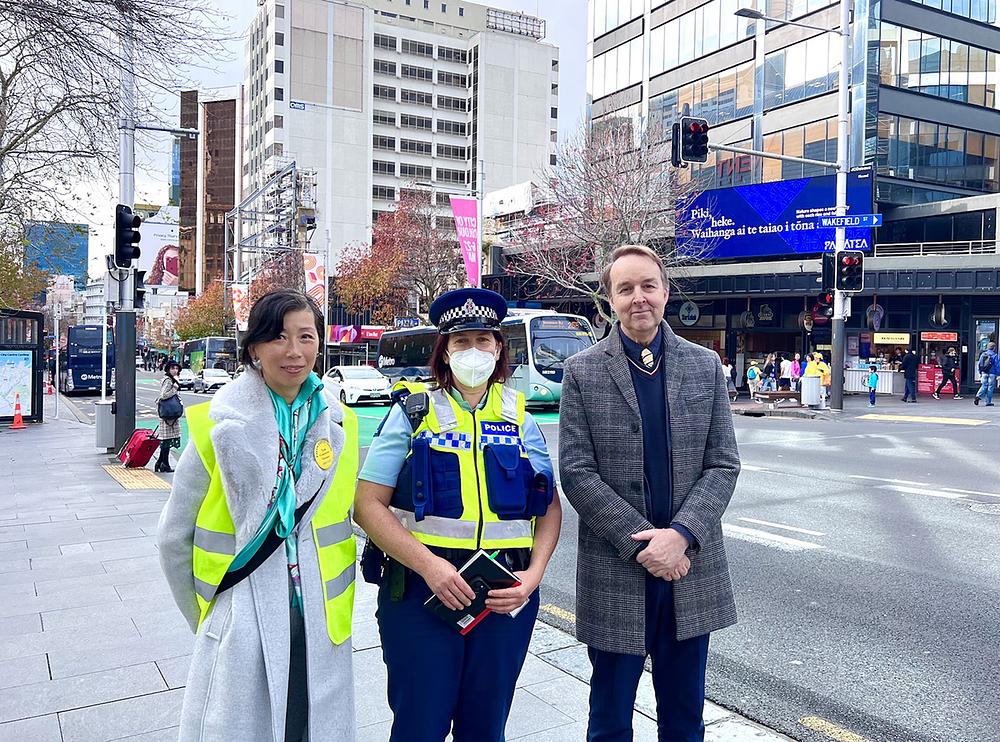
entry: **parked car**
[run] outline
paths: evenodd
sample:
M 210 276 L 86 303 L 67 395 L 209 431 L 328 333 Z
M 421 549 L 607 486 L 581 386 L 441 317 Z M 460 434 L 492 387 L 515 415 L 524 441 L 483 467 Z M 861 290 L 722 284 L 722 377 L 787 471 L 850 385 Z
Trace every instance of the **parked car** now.
M 210 391 L 215 391 L 231 381 L 229 374 L 224 369 L 204 369 L 195 376 L 193 387 L 193 391 L 206 393 Z
M 347 404 L 355 404 L 363 402 L 370 402 L 386 404 L 390 402 L 391 383 L 389 379 L 372 366 L 337 366 L 330 369 L 326 374 L 325 381 L 332 384 L 342 403 Z
M 180 389 L 193 389 L 196 376 L 190 368 L 185 368 L 180 370 L 177 380 Z

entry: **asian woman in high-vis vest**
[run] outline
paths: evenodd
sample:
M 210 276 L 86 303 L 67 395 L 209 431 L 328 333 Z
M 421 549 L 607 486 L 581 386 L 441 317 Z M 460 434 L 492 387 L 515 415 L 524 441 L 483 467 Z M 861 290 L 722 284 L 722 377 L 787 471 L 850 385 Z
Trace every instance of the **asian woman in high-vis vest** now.
M 180 722 L 181 742 L 355 740 L 355 722 L 351 637 L 356 552 L 350 517 L 358 460 L 357 418 L 325 386 L 313 370 L 322 344 L 324 318 L 306 294 L 283 289 L 261 297 L 252 308 L 241 351 L 244 373 L 218 391 L 212 401 L 186 410 L 190 439 L 177 466 L 172 492 L 159 521 L 158 542 L 161 563 L 176 603 L 196 635 Z
M 561 512 L 545 441 L 533 417 L 525 411 L 523 394 L 502 385 L 508 373 L 507 354 L 499 328 L 506 313 L 506 301 L 493 291 L 464 289 L 445 293 L 433 303 L 428 314 L 440 331 L 430 361 L 435 384 L 398 384 L 392 406 L 369 449 L 358 485 L 355 518 L 381 552 L 367 549 L 362 570 L 379 584 L 377 617 L 388 674 L 388 700 L 393 713 L 391 742 L 443 742 L 450 732 L 454 742 L 501 742 L 538 610 L 538 587 L 559 537 Z M 464 634 L 423 605 L 433 594 L 453 610 L 469 606 L 476 593 L 457 570 L 480 548 L 491 554 L 518 577 L 521 586 L 489 591 L 487 616 Z

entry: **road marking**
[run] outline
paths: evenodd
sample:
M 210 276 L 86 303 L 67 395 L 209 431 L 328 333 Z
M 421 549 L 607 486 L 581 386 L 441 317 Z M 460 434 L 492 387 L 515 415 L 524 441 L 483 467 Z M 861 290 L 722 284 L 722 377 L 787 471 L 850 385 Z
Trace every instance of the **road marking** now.
M 842 728 L 828 721 L 819 717 L 806 717 L 799 720 L 799 724 L 807 728 L 821 733 L 831 739 L 841 742 L 871 742 L 868 739 L 848 730 Z
M 750 523 L 767 526 L 818 537 L 825 536 L 825 533 L 806 529 L 799 528 L 767 521 L 750 518 L 740 517 L 739 520 Z
M 773 473 L 772 471 L 764 467 L 755 466 L 741 463 L 741 471 L 747 471 L 764 472 Z
M 881 485 L 878 489 L 886 489 L 906 494 L 912 494 L 936 497 L 947 499 L 964 499 L 964 495 L 956 494 L 937 490 L 925 489 L 896 485 Z
M 890 478 L 865 476 L 863 475 L 849 475 L 850 478 L 893 483 L 897 484 L 912 485 L 923 487 L 929 486 L 926 483 L 909 480 L 894 479 Z
M 817 544 L 758 530 L 727 523 L 723 523 L 722 527 L 724 534 L 733 538 L 776 548 L 780 550 L 793 552 L 820 549 L 825 548 Z
M 944 487 L 943 489 L 948 492 L 960 493 L 965 495 L 984 496 L 1000 498 L 1000 494 L 987 492 L 966 490 L 954 488 Z
M 546 604 L 539 607 L 543 611 L 568 622 L 575 623 L 577 619 L 573 613 L 553 604 Z
M 893 421 L 898 422 L 917 422 L 935 424 L 969 426 L 979 426 L 989 424 L 989 420 L 980 420 L 964 418 L 944 418 L 924 416 L 896 415 L 892 415 L 869 413 L 870 414 L 860 415 L 855 419 L 866 420 Z

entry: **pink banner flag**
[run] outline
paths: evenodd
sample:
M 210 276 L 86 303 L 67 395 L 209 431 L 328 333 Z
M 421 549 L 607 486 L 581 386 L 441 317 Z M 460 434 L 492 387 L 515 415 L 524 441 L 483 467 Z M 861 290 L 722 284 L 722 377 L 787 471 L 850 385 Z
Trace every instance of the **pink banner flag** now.
M 476 198 L 449 196 L 454 219 L 455 227 L 467 273 L 469 284 L 474 287 L 479 287 L 480 281 L 480 257 L 481 253 L 479 227 L 478 202 Z

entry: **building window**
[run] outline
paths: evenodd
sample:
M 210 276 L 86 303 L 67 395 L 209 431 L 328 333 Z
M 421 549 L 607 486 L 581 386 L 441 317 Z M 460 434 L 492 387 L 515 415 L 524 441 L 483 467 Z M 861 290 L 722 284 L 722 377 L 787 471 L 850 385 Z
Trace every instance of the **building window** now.
M 460 160 L 467 160 L 467 150 L 465 147 L 445 144 L 437 144 L 436 153 L 438 157 Z
M 840 39 L 830 34 L 824 34 L 787 47 L 766 57 L 764 71 L 764 104 L 765 110 L 832 91 L 837 88 L 840 53 Z
M 558 111 L 557 107 L 551 107 L 550 110 L 550 118 L 555 119 L 557 119 L 558 115 Z
M 407 114 L 400 114 L 400 123 L 403 128 L 411 128 L 425 130 L 431 130 L 432 126 L 432 120 L 427 117 L 418 116 Z
M 274 38 L 275 46 L 284 46 L 284 34 L 280 32 L 276 32 Z
M 283 129 L 283 115 L 276 115 L 274 118 L 274 129 Z
M 460 136 L 467 136 L 467 125 L 463 122 L 457 122 L 439 119 L 437 123 L 437 129 L 438 133 L 443 133 L 452 134 Z
M 556 166 L 557 164 L 557 155 L 555 154 L 550 154 L 549 158 L 549 162 L 550 166 Z
M 403 39 L 401 48 L 402 52 L 429 58 L 433 58 L 433 45 L 422 42 L 407 39 Z
M 432 153 L 432 145 L 428 142 L 405 139 L 400 139 L 400 152 L 420 154 L 430 156 Z
M 446 13 L 447 11 L 447 5 L 444 3 L 442 3 L 441 6 L 441 11 L 442 13 Z
M 392 126 L 396 126 L 396 116 L 394 112 L 390 112 L 375 110 L 373 112 L 373 123 Z
M 275 101 L 283 101 L 284 97 L 283 88 L 275 87 Z
M 422 180 L 429 180 L 431 177 L 431 167 L 425 166 L 402 163 L 400 166 L 400 177 L 403 177 Z
M 380 100 L 396 101 L 396 89 L 393 87 L 375 84 L 373 92 L 374 98 Z
M 649 112 L 650 120 L 662 128 L 668 128 L 681 116 L 685 103 L 689 106 L 691 115 L 706 118 L 712 126 L 752 115 L 754 94 L 754 67 L 753 62 L 731 68 L 655 97 L 650 101 Z
M 284 60 L 275 60 L 274 69 L 275 73 L 284 73 Z
M 423 5 L 424 9 L 429 9 L 429 0 L 423 0 Z
M 467 109 L 467 101 L 464 99 L 455 98 L 447 96 L 438 95 L 437 99 L 438 107 L 445 110 L 460 111 L 465 112 Z
M 438 48 L 437 59 L 442 60 L 456 62 L 464 64 L 467 63 L 467 52 L 465 50 L 440 46 Z
M 382 74 L 395 76 L 396 72 L 396 63 L 391 61 L 375 59 L 374 62 L 374 72 L 377 74 Z
M 437 80 L 438 84 L 447 85 L 464 89 L 468 87 L 468 80 L 467 75 L 453 73 L 438 70 L 437 75 Z
M 409 79 L 426 80 L 424 81 L 433 82 L 433 71 L 427 68 L 411 65 L 403 64 L 401 67 L 401 71 L 402 77 Z
M 382 150 L 395 151 L 395 139 L 396 138 L 377 134 L 373 136 L 373 148 Z
M 275 18 L 285 18 L 285 7 L 282 5 L 275 5 Z
M 460 6 L 458 10 L 458 13 L 459 17 L 464 17 L 464 7 Z
M 430 93 L 405 89 L 401 89 L 401 102 L 425 106 L 433 106 L 433 95 Z
M 466 180 L 466 175 L 465 171 L 437 168 L 437 179 L 442 182 L 465 185 Z
M 397 50 L 397 39 L 394 37 L 376 33 L 374 36 L 374 44 L 376 48 L 385 49 L 395 51 Z
M 374 174 L 391 175 L 395 175 L 396 172 L 395 163 L 391 162 L 374 160 L 372 169 Z
M 381 200 L 395 200 L 395 188 L 392 186 L 374 185 L 372 191 L 373 198 Z

